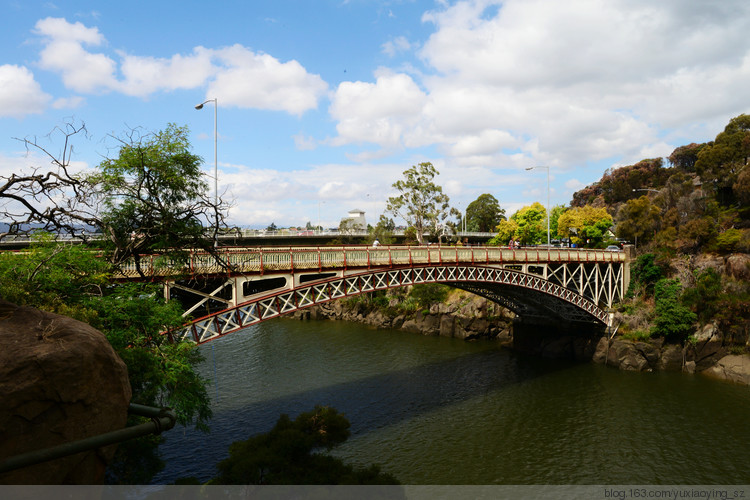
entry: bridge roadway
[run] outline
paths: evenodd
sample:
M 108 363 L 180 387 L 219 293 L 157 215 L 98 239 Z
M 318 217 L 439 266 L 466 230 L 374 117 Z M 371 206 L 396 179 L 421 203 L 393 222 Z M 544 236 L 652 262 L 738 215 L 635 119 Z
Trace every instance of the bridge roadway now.
M 340 246 L 336 247 L 268 247 L 219 249 L 220 263 L 208 253 L 192 252 L 187 263 L 178 266 L 153 256 L 141 262 L 141 269 L 148 278 L 164 281 L 166 299 L 180 298 L 186 308 L 185 317 L 198 313 L 203 315 L 179 331 L 169 333 L 172 339 L 182 338 L 201 343 L 226 335 L 250 325 L 315 305 L 359 294 L 422 283 L 442 283 L 478 294 L 496 302 L 524 318 L 545 319 L 550 322 L 570 324 L 582 323 L 608 326 L 611 321 L 610 308 L 623 297 L 629 283 L 630 251 L 614 252 L 600 250 L 534 247 L 515 249 L 497 247 L 425 246 Z M 134 262 L 122 267 L 121 279 L 139 279 Z

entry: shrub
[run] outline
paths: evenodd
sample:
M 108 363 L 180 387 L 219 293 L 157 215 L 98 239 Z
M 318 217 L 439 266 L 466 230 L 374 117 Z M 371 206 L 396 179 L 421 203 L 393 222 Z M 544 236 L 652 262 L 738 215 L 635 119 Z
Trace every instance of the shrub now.
M 656 283 L 654 288 L 655 308 L 656 316 L 654 320 L 654 325 L 651 330 L 651 334 L 657 336 L 664 336 L 669 342 L 681 342 L 685 340 L 693 329 L 693 325 L 697 319 L 697 315 L 680 302 L 681 288 L 680 282 L 675 279 L 662 279 Z
M 427 283 L 425 284 L 414 285 L 409 294 L 409 297 L 415 301 L 419 308 L 428 309 L 435 303 L 442 303 L 447 297 L 450 291 L 450 287 L 437 283 Z

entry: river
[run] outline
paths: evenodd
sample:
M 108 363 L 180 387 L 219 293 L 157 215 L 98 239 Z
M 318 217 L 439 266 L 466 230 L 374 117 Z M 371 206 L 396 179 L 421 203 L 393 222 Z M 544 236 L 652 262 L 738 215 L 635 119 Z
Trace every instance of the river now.
M 750 388 L 692 375 L 660 372 L 646 373 L 623 372 L 596 364 L 556 361 L 520 355 L 489 341 L 470 342 L 387 330 L 377 330 L 355 323 L 327 321 L 300 321 L 284 318 L 266 322 L 201 346 L 206 361 L 199 370 L 214 382 L 210 387 L 214 414 L 209 435 L 178 427 L 165 434 L 166 442 L 161 448 L 168 466 L 154 478 L 154 484 L 169 484 L 177 478 L 193 476 L 204 482 L 214 476 L 216 463 L 227 456 L 230 443 L 269 430 L 283 412 L 293 417 L 317 404 L 333 406 L 350 419 L 352 436 L 332 453 L 356 465 L 378 464 L 405 484 L 748 484 L 750 477 Z

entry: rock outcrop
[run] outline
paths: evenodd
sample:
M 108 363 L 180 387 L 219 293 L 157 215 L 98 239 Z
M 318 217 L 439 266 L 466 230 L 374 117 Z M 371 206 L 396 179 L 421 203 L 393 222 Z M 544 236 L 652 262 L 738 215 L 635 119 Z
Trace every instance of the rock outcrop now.
M 746 385 L 750 385 L 750 356 L 746 355 L 729 355 L 722 358 L 713 366 L 704 371 L 705 375 Z
M 0 428 L 0 457 L 7 458 L 27 452 L 51 447 L 119 429 L 125 426 L 131 393 L 126 366 L 114 351 L 102 333 L 82 322 L 29 307 L 20 307 L 0 299 Z M 0 484 L 99 484 L 104 480 L 104 468 L 116 449 L 112 446 L 104 449 L 93 450 L 0 474 Z
M 468 292 L 453 291 L 445 302 L 433 304 L 428 310 L 419 310 L 411 314 L 388 314 L 379 308 L 371 307 L 360 301 L 352 303 L 335 301 L 308 309 L 298 311 L 294 316 L 299 319 L 329 319 L 354 321 L 381 328 L 392 328 L 432 336 L 452 337 L 465 339 L 488 338 L 508 342 L 512 341 L 512 327 L 514 315 L 509 311 L 492 302 Z

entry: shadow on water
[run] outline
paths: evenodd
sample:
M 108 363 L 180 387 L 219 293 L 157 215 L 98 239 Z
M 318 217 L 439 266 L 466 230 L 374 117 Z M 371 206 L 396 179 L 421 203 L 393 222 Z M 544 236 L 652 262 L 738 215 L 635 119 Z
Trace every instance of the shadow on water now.
M 161 448 L 167 467 L 153 479 L 156 484 L 172 483 L 178 477 L 194 476 L 203 481 L 215 475 L 215 465 L 228 455 L 228 447 L 232 442 L 246 439 L 253 435 L 269 431 L 281 414 L 295 415 L 311 409 L 317 404 L 335 407 L 350 420 L 352 437 L 417 417 L 444 407 L 505 390 L 529 380 L 573 367 L 571 362 L 535 358 L 517 354 L 498 347 L 460 355 L 448 359 L 395 370 L 363 378 L 277 397 L 250 402 L 239 408 L 216 411 L 210 423 L 211 431 L 209 435 L 184 428 L 177 428 L 166 435 L 167 441 Z

